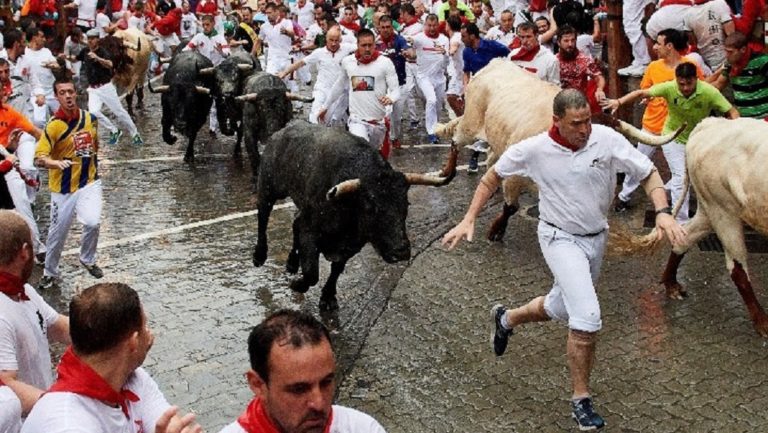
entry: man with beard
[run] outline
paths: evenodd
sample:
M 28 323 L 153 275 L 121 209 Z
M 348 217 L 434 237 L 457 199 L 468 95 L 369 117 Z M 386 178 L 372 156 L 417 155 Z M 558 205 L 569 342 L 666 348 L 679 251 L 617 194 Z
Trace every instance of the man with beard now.
M 27 283 L 34 266 L 34 257 L 31 233 L 25 221 L 13 211 L 0 210 L 0 293 L 0 382 L 5 383 L 16 395 L 21 402 L 22 412 L 26 415 L 53 382 L 51 359 L 49 349 L 49 340 L 66 344 L 70 343 L 68 318 L 58 313 L 46 303 L 33 287 Z
M 577 33 L 573 26 L 567 25 L 559 28 L 557 38 L 559 51 L 556 57 L 559 62 L 562 89 L 571 88 L 577 89 L 586 95 L 589 101 L 592 113 L 599 113 L 601 109 L 598 103 L 605 98 L 604 88 L 605 82 L 597 61 L 583 53 L 576 47 Z
M 310 314 L 294 310 L 280 310 L 271 315 L 251 331 L 248 341 L 248 349 L 251 367 L 245 374 L 250 389 L 256 396 L 237 420 L 224 428 L 220 433 L 318 433 L 331 431 L 335 433 L 385 433 L 383 427 L 374 419 L 368 415 L 350 408 L 332 404 L 335 388 L 335 358 L 328 331 L 321 323 Z

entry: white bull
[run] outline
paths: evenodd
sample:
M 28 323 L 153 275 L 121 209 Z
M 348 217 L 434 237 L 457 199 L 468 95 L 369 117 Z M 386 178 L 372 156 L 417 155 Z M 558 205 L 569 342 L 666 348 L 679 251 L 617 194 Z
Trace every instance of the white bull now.
M 113 35 L 122 40 L 123 44 L 127 49 L 126 54 L 134 61 L 128 71 L 115 75 L 114 79 L 114 83 L 122 93 L 126 94 L 126 100 L 128 112 L 133 115 L 132 105 L 133 100 L 132 95 L 135 89 L 138 100 L 138 106 L 141 106 L 143 102 L 143 89 L 150 60 L 150 56 L 153 48 L 150 38 L 144 33 L 134 28 L 129 28 L 125 30 L 117 30 Z
M 487 161 L 489 170 L 508 146 L 545 131 L 552 125 L 554 98 L 561 89 L 557 86 L 544 81 L 507 60 L 495 59 L 472 78 L 465 91 L 465 114 L 444 125 L 439 124 L 435 132 L 443 138 L 451 138 L 454 145 L 460 147 L 468 145 L 479 139 L 486 140 L 490 146 Z M 502 213 L 494 220 L 488 233 L 488 240 L 502 240 L 508 219 L 519 209 L 518 197 L 526 189 L 532 186 L 532 182 L 525 178 L 514 176 L 503 181 L 504 205 Z M 664 136 L 650 136 L 623 122 L 613 120 L 610 125 L 630 138 L 651 144 L 662 144 L 671 140 L 674 135 Z

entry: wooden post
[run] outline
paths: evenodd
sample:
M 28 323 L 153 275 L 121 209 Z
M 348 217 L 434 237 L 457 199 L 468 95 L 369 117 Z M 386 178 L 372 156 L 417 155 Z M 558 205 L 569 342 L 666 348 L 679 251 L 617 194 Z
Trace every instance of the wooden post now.
M 630 44 L 623 30 L 622 19 L 622 0 L 606 0 L 607 12 L 607 32 L 605 44 L 608 51 L 608 75 L 607 79 L 608 83 L 607 96 L 610 98 L 617 98 L 625 94 L 625 84 L 622 82 L 626 79 L 618 75 L 617 70 L 630 64 L 632 59 Z M 628 107 L 621 107 L 618 113 L 618 117 L 626 119 L 629 115 Z

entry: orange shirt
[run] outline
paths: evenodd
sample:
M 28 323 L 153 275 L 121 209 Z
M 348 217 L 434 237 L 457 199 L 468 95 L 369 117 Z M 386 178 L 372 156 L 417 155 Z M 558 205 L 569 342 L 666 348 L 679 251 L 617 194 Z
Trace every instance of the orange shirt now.
M 14 129 L 20 129 L 30 134 L 34 131 L 34 127 L 30 121 L 24 116 L 9 106 L 3 105 L 0 109 L 0 145 L 7 147 L 10 134 Z
M 645 110 L 642 121 L 642 125 L 644 129 L 658 135 L 661 134 L 667 115 L 667 104 L 665 99 L 657 97 L 650 100 Z M 674 68 L 669 68 L 662 59 L 650 62 L 643 76 L 640 86 L 641 90 L 649 88 L 653 85 L 673 80 L 675 79 Z M 699 80 L 704 78 L 702 70 L 697 66 L 697 73 Z M 683 57 L 682 62 L 692 62 L 692 60 Z

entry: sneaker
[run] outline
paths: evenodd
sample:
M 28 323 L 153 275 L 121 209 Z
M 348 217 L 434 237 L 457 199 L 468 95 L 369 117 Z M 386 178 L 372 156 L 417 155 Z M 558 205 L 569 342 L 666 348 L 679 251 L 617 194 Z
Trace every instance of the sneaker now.
M 392 142 L 392 147 L 396 149 L 400 149 L 402 146 L 400 140 L 396 139 Z
M 507 310 L 503 305 L 497 303 L 491 310 L 491 317 L 494 323 L 494 330 L 491 336 L 494 351 L 497 356 L 503 355 L 507 347 L 509 336 L 513 334 L 513 330 L 504 328 L 501 323 L 501 319 Z
M 37 291 L 43 291 L 52 289 L 58 286 L 58 282 L 56 277 L 44 275 L 39 281 L 37 287 Z
M 617 202 L 614 208 L 614 212 L 617 213 L 621 213 L 625 212 L 630 209 L 630 202 L 619 199 L 617 199 Z
M 35 255 L 36 261 L 39 264 L 44 264 L 45 262 L 46 256 L 46 252 L 40 252 Z
M 478 162 L 479 152 L 473 152 L 473 153 L 469 161 L 467 171 L 468 173 L 473 174 L 478 172 Z
M 137 133 L 132 138 L 132 144 L 135 146 L 140 146 L 144 144 L 144 142 L 141 136 Z
M 618 75 L 623 76 L 638 77 L 642 77 L 646 69 L 646 65 L 640 65 L 632 64 L 632 65 L 622 68 L 617 71 Z
M 108 144 L 114 146 L 115 144 L 116 146 L 119 141 L 123 134 L 124 133 L 120 130 L 116 130 L 118 131 L 112 132 L 110 134 Z
M 594 412 L 592 405 L 592 401 L 590 397 L 586 397 L 576 401 L 572 401 L 572 416 L 577 423 L 581 431 L 599 430 L 605 426 L 605 422 L 601 416 Z
M 434 134 L 428 134 L 428 142 L 431 144 L 437 144 L 438 142 L 438 137 Z
M 99 279 L 103 277 L 103 272 L 97 264 L 88 265 L 84 263 L 81 260 L 81 263 L 86 269 L 89 273 L 89 274 L 95 278 Z

